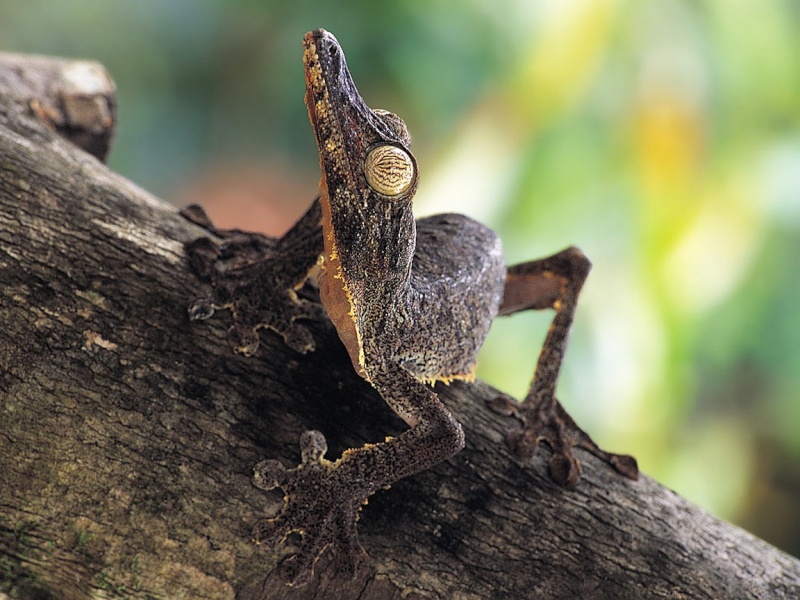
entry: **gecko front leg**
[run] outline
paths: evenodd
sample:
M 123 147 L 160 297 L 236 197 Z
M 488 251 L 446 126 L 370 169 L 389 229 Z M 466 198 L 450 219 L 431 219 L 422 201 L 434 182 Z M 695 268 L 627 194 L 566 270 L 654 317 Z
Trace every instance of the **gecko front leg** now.
M 190 301 L 188 309 L 190 320 L 204 320 L 211 317 L 219 309 L 230 309 L 233 320 L 229 335 L 234 351 L 250 356 L 255 353 L 259 344 L 258 329 L 266 327 L 280 334 L 287 345 L 298 352 L 304 353 L 314 349 L 314 341 L 309 331 L 297 319 L 323 319 L 324 311 L 318 303 L 298 297 L 296 291 L 303 285 L 322 252 L 321 214 L 319 201 L 315 200 L 303 217 L 281 238 L 271 238 L 257 233 L 247 233 L 237 230 L 222 230 L 214 227 L 201 207 L 191 206 L 181 212 L 183 216 L 206 229 L 221 240 L 220 244 L 205 236 L 187 244 L 186 248 L 191 266 L 200 279 L 212 285 L 211 294 Z
M 579 249 L 571 247 L 550 257 L 513 266 L 508 269 L 503 302 L 500 307 L 500 315 L 508 315 L 522 310 L 553 308 L 556 312 L 541 351 L 529 391 L 521 404 L 502 397 L 494 401 L 492 409 L 517 416 L 523 427 L 509 431 L 508 443 L 519 458 L 531 458 L 540 442 L 544 442 L 551 448 L 550 473 L 555 481 L 568 487 L 574 487 L 580 479 L 581 468 L 572 451 L 575 447 L 583 448 L 611 465 L 615 470 L 632 479 L 638 479 L 638 467 L 635 459 L 631 456 L 608 453 L 600 448 L 573 420 L 555 397 L 555 389 L 576 307 L 579 293 L 591 267 L 591 263 Z
M 345 451 L 337 461 L 330 461 L 323 458 L 328 446 L 324 437 L 319 431 L 307 431 L 300 437 L 302 464 L 290 470 L 275 460 L 264 461 L 256 465 L 254 483 L 262 489 L 268 490 L 280 487 L 284 492 L 284 506 L 276 517 L 258 522 L 253 530 L 255 541 L 273 545 L 283 542 L 290 533 L 300 533 L 301 539 L 300 547 L 281 562 L 281 577 L 291 585 L 303 585 L 309 581 L 319 556 L 329 546 L 336 546 L 341 571 L 353 578 L 362 571 L 368 557 L 358 539 L 356 524 L 359 511 L 370 495 L 402 478 L 425 469 L 455 454 L 463 448 L 464 438 L 461 427 L 430 388 L 418 381 L 396 363 L 385 362 L 368 368 L 369 379 L 390 407 L 413 427 L 401 435 L 383 442 Z

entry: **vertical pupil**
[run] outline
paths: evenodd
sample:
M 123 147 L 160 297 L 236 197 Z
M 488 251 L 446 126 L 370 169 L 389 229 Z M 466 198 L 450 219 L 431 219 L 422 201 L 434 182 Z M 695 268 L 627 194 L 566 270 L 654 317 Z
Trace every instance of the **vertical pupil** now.
M 406 191 L 410 187 L 413 177 L 413 164 L 406 151 L 394 146 L 387 145 L 375 148 L 367 155 L 364 172 L 368 184 L 379 193 L 390 196 L 398 195 Z

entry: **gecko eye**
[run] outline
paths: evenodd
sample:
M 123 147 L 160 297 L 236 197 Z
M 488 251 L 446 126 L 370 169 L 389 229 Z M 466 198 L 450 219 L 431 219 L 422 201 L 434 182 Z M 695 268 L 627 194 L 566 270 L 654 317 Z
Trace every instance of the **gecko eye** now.
M 365 160 L 364 171 L 367 182 L 371 188 L 382 195 L 395 196 L 402 194 L 410 188 L 414 178 L 414 164 L 408 153 L 399 147 L 391 145 L 382 145 L 374 148 L 369 152 Z

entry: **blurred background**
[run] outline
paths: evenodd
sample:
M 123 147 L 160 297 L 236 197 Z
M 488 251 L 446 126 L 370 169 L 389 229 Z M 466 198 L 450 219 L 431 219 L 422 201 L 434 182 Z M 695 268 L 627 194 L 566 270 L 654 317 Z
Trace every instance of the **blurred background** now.
M 416 203 L 418 215 L 454 210 L 480 219 L 501 233 L 510 263 L 541 257 L 575 243 L 595 264 L 582 296 L 558 394 L 569 411 L 606 449 L 636 455 L 643 471 L 717 515 L 800 557 L 800 3 L 796 0 L 579 0 L 292 1 L 142 0 L 135 2 L 4 0 L 0 22 L 0 50 L 96 59 L 104 64 L 118 84 L 119 128 L 110 159 L 110 167 L 175 205 L 203 202 L 218 224 L 280 234 L 304 211 L 317 191 L 318 161 L 303 102 L 302 34 L 319 26 L 333 31 L 343 45 L 357 85 L 369 104 L 401 114 L 412 134 L 422 180 Z M 480 357 L 480 376 L 517 397 L 523 397 L 552 314 L 528 314 L 497 321 Z

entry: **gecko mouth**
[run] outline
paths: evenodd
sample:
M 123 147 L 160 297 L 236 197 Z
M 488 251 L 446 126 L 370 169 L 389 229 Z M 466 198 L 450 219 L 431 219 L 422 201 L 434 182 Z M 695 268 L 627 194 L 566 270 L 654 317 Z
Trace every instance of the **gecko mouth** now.
M 356 113 L 365 114 L 371 112 L 361 98 L 357 90 L 347 67 L 343 51 L 334 35 L 321 28 L 307 33 L 303 39 L 306 88 L 305 99 L 311 122 L 318 134 L 323 133 L 319 130 L 338 129 L 342 130 L 346 127 L 343 121 L 353 120 L 345 114 L 349 109 L 355 109 Z M 332 98 L 332 93 L 338 97 Z
M 324 100 L 327 94 L 327 88 L 319 61 L 315 39 L 319 29 L 306 34 L 303 39 L 303 60 L 305 71 L 305 81 L 306 85 L 305 98 L 305 103 L 307 107 L 311 123 L 316 131 L 317 126 L 317 112 L 316 107 L 318 102 Z
M 306 82 L 305 101 L 319 151 L 323 175 L 336 169 L 342 179 L 342 184 L 348 189 L 353 189 L 353 173 L 352 156 L 357 156 L 359 152 L 348 152 L 346 144 L 358 143 L 357 136 L 349 135 L 353 139 L 346 140 L 347 132 L 357 130 L 351 111 L 353 106 L 353 96 L 347 92 L 347 85 L 354 87 L 345 63 L 343 54 L 335 37 L 325 30 L 317 29 L 306 34 L 303 39 L 304 50 L 303 55 Z M 339 94 L 345 94 L 346 100 L 339 98 Z

